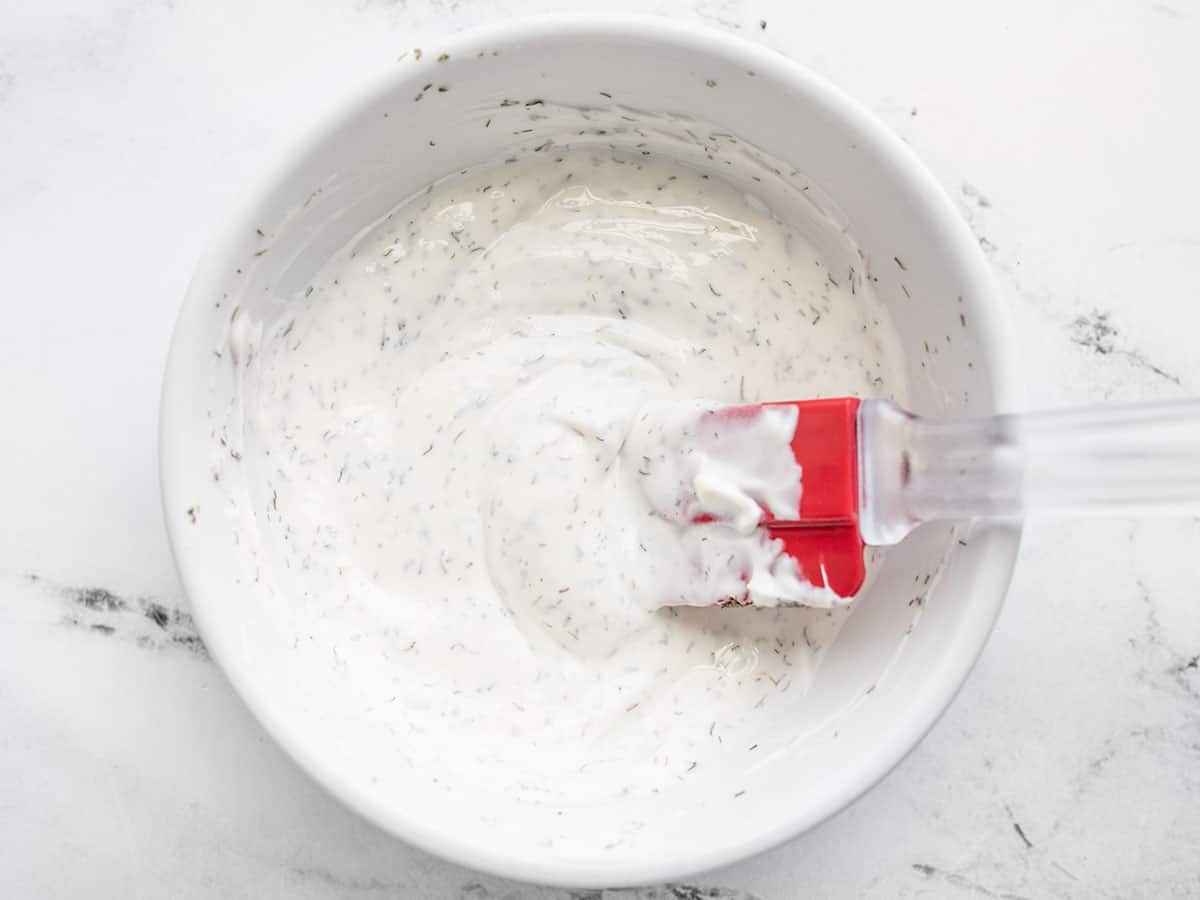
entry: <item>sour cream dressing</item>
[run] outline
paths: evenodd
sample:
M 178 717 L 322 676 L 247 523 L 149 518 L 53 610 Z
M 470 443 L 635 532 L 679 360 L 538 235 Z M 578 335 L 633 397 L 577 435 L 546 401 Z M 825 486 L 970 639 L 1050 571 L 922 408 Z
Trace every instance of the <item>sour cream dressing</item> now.
M 799 700 L 847 612 L 829 591 L 807 584 L 758 524 L 762 509 L 794 516 L 803 482 L 789 449 L 796 411 L 781 407 L 749 420 L 716 421 L 708 412 L 718 405 L 845 394 L 876 395 L 899 382 L 894 335 L 861 273 L 830 272 L 811 245 L 754 198 L 703 172 L 606 148 L 580 147 L 460 173 L 400 206 L 332 260 L 266 336 L 235 321 L 230 343 L 247 361 L 243 390 L 245 446 L 271 497 L 264 534 L 281 585 L 301 602 L 357 624 L 394 673 L 392 704 L 406 724 L 402 760 L 451 777 L 494 782 L 536 775 L 549 796 L 650 789 L 691 773 L 733 735 L 747 746 L 779 710 Z M 666 603 L 703 605 L 748 591 L 761 604 L 802 602 L 819 609 L 663 608 Z

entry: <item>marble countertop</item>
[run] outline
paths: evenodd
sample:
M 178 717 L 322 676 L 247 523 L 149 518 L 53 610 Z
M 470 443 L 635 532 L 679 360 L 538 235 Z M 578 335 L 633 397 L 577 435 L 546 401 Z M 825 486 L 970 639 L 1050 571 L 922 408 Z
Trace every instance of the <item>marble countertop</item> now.
M 198 253 L 243 182 L 302 124 L 311 98 L 336 89 L 350 58 L 383 60 L 439 34 L 507 16 L 585 4 L 510 0 L 257 0 L 57 0 L 0 7 L 0 419 L 0 895 L 16 898 L 635 898 L 1200 897 L 1200 520 L 1037 522 L 1030 526 L 1006 609 L 976 670 L 936 729 L 880 786 L 834 820 L 773 852 L 681 885 L 631 891 L 571 892 L 522 887 L 451 866 L 389 838 L 323 793 L 264 735 L 205 654 L 172 566 L 159 507 L 155 435 L 160 377 L 176 310 Z M 607 0 L 604 9 L 660 13 L 730 29 L 800 60 L 859 97 L 917 150 L 952 194 L 989 255 L 1021 336 L 1031 407 L 1200 395 L 1200 175 L 1200 7 L 1192 0 L 1018 2 L 865 0 L 801 5 L 784 0 Z

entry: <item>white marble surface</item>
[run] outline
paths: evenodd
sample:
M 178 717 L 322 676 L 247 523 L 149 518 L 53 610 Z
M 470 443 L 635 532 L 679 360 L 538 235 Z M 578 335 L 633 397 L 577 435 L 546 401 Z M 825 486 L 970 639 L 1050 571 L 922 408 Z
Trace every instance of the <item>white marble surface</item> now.
M 312 97 L 335 89 L 355 60 L 385 60 L 438 34 L 514 14 L 570 5 L 522 0 L 475 2 L 329 0 L 300 4 L 277 0 L 10 0 L 0 4 L 0 499 L 0 896 L 18 898 L 600 897 L 516 886 L 448 865 L 394 841 L 348 812 L 303 776 L 251 719 L 197 642 L 166 545 L 158 498 L 154 434 L 160 375 L 176 308 L 200 248 L 241 184 L 303 122 Z M 602 8 L 658 12 L 734 30 L 801 60 L 858 96 L 916 148 L 956 199 L 988 250 L 1023 340 L 1031 405 L 1200 395 L 1200 173 L 1200 3 L 1106 0 L 792 3 L 787 0 L 608 0 Z M 1200 895 L 1200 520 L 1039 523 L 1030 528 L 1008 605 L 975 673 L 933 733 L 884 783 L 832 822 L 774 852 L 676 887 L 604 894 L 616 898 L 756 897 L 1184 898 Z

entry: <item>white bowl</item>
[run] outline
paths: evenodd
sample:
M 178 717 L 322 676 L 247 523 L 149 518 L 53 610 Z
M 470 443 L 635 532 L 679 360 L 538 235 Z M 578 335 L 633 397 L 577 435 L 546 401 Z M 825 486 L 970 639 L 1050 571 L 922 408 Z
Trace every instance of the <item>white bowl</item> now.
M 1003 601 L 1020 537 L 1016 527 L 926 528 L 892 552 L 828 656 L 794 723 L 804 735 L 748 770 L 740 759 L 734 796 L 732 768 L 647 799 L 539 811 L 485 790 L 432 789 L 420 772 L 398 772 L 390 762 L 399 739 L 357 706 L 356 682 L 328 664 L 329 654 L 297 649 L 300 630 L 320 647 L 325 624 L 264 587 L 243 519 L 261 498 L 262 482 L 222 444 L 226 418 L 237 411 L 234 368 L 222 351 L 235 307 L 295 291 L 338 245 L 407 195 L 455 169 L 501 157 L 514 139 L 510 129 L 482 127 L 482 116 L 509 98 L 602 108 L 612 104 L 705 121 L 784 162 L 823 194 L 822 206 L 861 249 L 906 350 L 909 401 L 922 413 L 990 413 L 1012 405 L 1015 364 L 996 293 L 977 243 L 939 186 L 898 138 L 842 93 L 782 56 L 720 33 L 647 18 L 555 17 L 516 22 L 454 38 L 401 61 L 334 113 L 256 186 L 198 269 L 178 320 L 165 379 L 161 425 L 161 471 L 166 517 L 176 559 L 207 646 L 266 730 L 319 782 L 381 827 L 418 846 L 465 865 L 518 879 L 576 886 L 613 886 L 678 878 L 759 852 L 816 825 L 860 796 L 911 750 L 950 702 L 981 650 Z M 647 824 L 639 841 L 609 846 L 610 835 L 634 812 Z M 430 81 L 450 87 L 421 102 L 412 100 Z M 568 849 L 546 849 L 547 834 L 569 833 Z M 261 255 L 257 228 L 270 236 L 270 252 Z

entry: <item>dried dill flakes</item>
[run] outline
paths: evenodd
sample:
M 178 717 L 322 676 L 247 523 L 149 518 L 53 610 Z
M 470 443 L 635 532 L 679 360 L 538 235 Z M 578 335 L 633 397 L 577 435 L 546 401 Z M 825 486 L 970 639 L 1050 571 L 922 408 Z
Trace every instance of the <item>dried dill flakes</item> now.
M 485 312 L 496 317 L 505 333 L 510 323 L 503 318 L 518 306 L 526 272 L 507 270 L 514 256 L 542 248 L 528 245 L 529 235 L 509 236 L 509 245 L 493 243 L 511 227 L 510 206 L 528 215 L 529 203 L 563 190 L 565 196 L 585 189 L 611 189 L 608 179 L 628 190 L 628 196 L 647 220 L 672 213 L 659 212 L 668 199 L 655 190 L 675 180 L 670 201 L 681 204 L 720 198 L 725 189 L 720 179 L 701 180 L 700 174 L 686 169 L 664 169 L 657 160 L 642 160 L 624 123 L 614 127 L 606 138 L 623 156 L 620 170 L 609 164 L 605 148 L 581 152 L 580 149 L 555 146 L 553 155 L 544 134 L 520 138 L 520 152 L 511 166 L 463 173 L 463 181 L 439 186 L 433 196 L 421 195 L 380 228 L 389 232 L 361 249 L 358 261 L 343 271 L 344 288 L 330 287 L 330 280 L 323 275 L 321 304 L 303 302 L 293 309 L 301 317 L 293 335 L 303 335 L 307 343 L 319 345 L 334 327 L 332 314 L 317 327 L 318 318 L 330 310 L 351 312 L 342 324 L 348 336 L 357 330 L 359 345 L 370 352 L 365 375 L 390 379 L 401 372 L 409 351 L 399 343 L 403 337 L 419 345 L 415 356 L 421 357 L 427 346 L 430 366 L 470 362 L 466 354 L 460 358 L 452 344 L 440 345 L 443 335 L 437 330 L 448 322 L 460 323 L 467 334 L 474 325 L 472 304 L 496 305 Z M 747 396 L 752 387 L 757 397 L 784 380 L 785 370 L 793 380 L 802 379 L 801 361 L 795 370 L 783 369 L 819 343 L 820 331 L 810 332 L 803 327 L 813 319 L 806 302 L 811 299 L 819 307 L 827 305 L 821 297 L 825 269 L 812 267 L 811 252 L 798 240 L 794 249 L 782 250 L 771 240 L 763 242 L 771 257 L 765 260 L 740 255 L 741 246 L 731 242 L 729 257 L 718 257 L 718 265 L 686 272 L 683 285 L 664 269 L 639 260 L 635 277 L 621 271 L 624 261 L 610 267 L 604 261 L 573 260 L 579 266 L 562 270 L 548 264 L 534 276 L 544 279 L 553 294 L 550 300 L 570 308 L 552 311 L 571 315 L 581 312 L 609 320 L 605 326 L 619 333 L 643 332 L 672 321 L 672 317 L 695 325 L 695 332 L 685 331 L 678 357 L 667 364 L 682 369 L 676 377 L 685 391 L 695 368 L 705 369 L 707 381 L 724 401 L 755 400 Z M 430 604 L 440 610 L 441 593 L 452 595 L 444 607 L 459 617 L 464 609 L 473 613 L 485 609 L 473 602 L 487 597 L 471 597 L 472 606 L 455 606 L 455 590 L 464 594 L 490 589 L 474 581 L 484 566 L 478 560 L 469 574 L 473 559 L 482 560 L 479 551 L 482 536 L 474 535 L 474 548 L 466 530 L 443 538 L 446 522 L 456 521 L 454 505 L 475 488 L 475 474 L 470 468 L 477 462 L 490 466 L 501 491 L 505 481 L 511 479 L 514 491 L 525 490 L 531 474 L 536 473 L 538 487 L 530 494 L 553 488 L 560 461 L 573 464 L 574 458 L 562 458 L 560 446 L 546 445 L 538 468 L 535 454 L 542 452 L 540 445 L 514 449 L 500 443 L 498 455 L 489 458 L 489 424 L 481 427 L 482 408 L 470 406 L 474 397 L 429 397 L 429 407 L 444 404 L 429 423 L 418 419 L 424 405 L 415 411 L 403 389 L 393 392 L 390 384 L 379 396 L 398 400 L 395 428 L 406 434 L 406 447 L 398 455 L 409 458 L 398 463 L 384 455 L 374 456 L 360 448 L 351 449 L 356 440 L 339 416 L 345 414 L 348 420 L 356 414 L 352 382 L 348 391 L 341 385 L 315 399 L 329 410 L 330 418 L 312 423 L 314 431 L 290 438 L 302 451 L 310 451 L 311 472 L 332 502 L 361 503 L 360 510 L 380 511 L 380 504 L 390 504 L 402 523 L 395 557 L 385 564 L 407 578 L 432 578 L 439 584 Z M 539 571 L 536 555 L 541 551 L 550 554 L 561 535 L 523 532 L 520 527 L 508 527 L 503 510 L 488 512 L 482 503 L 479 512 L 490 528 L 510 534 L 488 534 L 488 541 L 509 541 L 508 544 L 493 543 L 489 551 L 509 554 L 515 565 L 523 556 L 529 570 L 525 608 L 485 610 L 488 627 L 511 628 L 514 616 L 543 616 L 556 640 L 571 654 L 595 652 L 593 642 L 618 635 L 630 616 L 623 611 L 612 612 L 605 606 L 605 595 L 581 580 L 576 572 L 589 569 L 589 561 L 619 544 L 628 570 L 613 574 L 612 590 L 636 592 L 638 585 L 659 582 L 652 567 L 663 565 L 658 543 L 652 551 L 649 544 L 658 540 L 652 531 L 643 530 L 641 520 L 630 523 L 629 532 L 601 534 L 605 512 L 591 495 L 573 521 L 576 531 L 563 539 L 566 559 L 570 559 L 572 544 L 584 544 L 584 566 Z M 709 751 L 724 751 L 719 743 L 725 734 L 730 734 L 730 749 L 748 766 L 773 750 L 745 744 L 746 735 L 754 741 L 758 732 L 734 728 L 734 717 L 723 705 L 708 708 L 707 715 L 698 709 L 684 710 L 685 719 L 668 727 L 694 742 L 690 750 L 685 745 L 660 761 L 662 789 L 691 777 L 698 770 L 698 757 Z M 769 645 L 759 648 L 763 652 L 762 668 L 747 675 L 733 666 L 722 675 L 744 701 L 735 712 L 765 719 L 770 715 L 763 709 L 751 712 L 755 700 L 768 690 L 775 703 L 784 697 L 789 685 L 804 691 L 806 663 L 815 651 L 805 647 L 812 639 L 800 642 L 799 627 L 785 624 L 780 632 L 797 641 L 773 655 Z M 460 686 L 462 695 L 451 698 L 447 692 L 446 705 L 434 710 L 428 723 L 435 725 L 442 708 L 452 717 L 463 716 L 463 721 L 473 712 L 466 701 L 478 693 L 532 735 L 546 714 L 553 715 L 563 708 L 564 701 L 539 709 L 530 705 L 527 721 L 512 715 L 510 700 L 530 702 L 502 681 L 492 693 L 485 677 L 472 682 L 475 669 L 467 666 Z M 672 643 L 665 649 L 687 663 L 705 660 L 712 644 L 725 642 L 714 634 L 697 635 L 695 650 L 682 648 L 688 641 L 686 625 L 694 623 L 690 612 L 672 610 L 656 617 Z M 819 329 L 832 329 L 829 338 L 847 338 L 853 348 L 860 323 L 867 329 L 862 344 L 876 336 L 870 323 L 870 291 L 860 291 L 863 306 L 830 304 Z M 670 462 L 635 444 L 623 451 L 621 467 L 614 471 L 641 492 L 638 474 L 658 477 Z M 392 662 L 419 675 L 431 656 L 450 659 L 446 639 L 422 643 L 420 654 L 402 652 L 410 636 L 401 634 L 393 636 Z M 535 362 L 527 371 L 517 375 L 555 378 L 551 371 L 560 364 L 559 350 L 518 343 L 504 365 Z M 631 728 L 639 728 L 643 716 L 651 717 L 649 699 L 633 689 L 613 697 L 608 713 L 625 711 L 630 715 L 621 721 Z M 604 450 L 597 469 L 607 464 L 622 435 L 605 427 L 597 437 L 589 430 L 581 450 L 584 462 L 590 465 L 590 454 Z M 455 289 L 432 283 L 433 267 L 473 267 L 469 292 L 464 289 L 460 297 Z M 691 237 L 686 230 L 670 238 L 683 256 L 704 253 L 706 242 L 726 235 L 726 224 L 714 226 L 711 238 L 696 228 L 695 237 L 700 245 L 687 248 Z M 495 115 L 499 130 L 511 131 L 528 123 L 534 113 L 518 107 L 514 114 L 521 121 L 505 121 L 503 112 L 493 108 L 500 96 L 475 113 L 477 120 Z M 435 218 L 436 211 L 453 203 L 469 203 L 474 209 L 468 225 L 459 233 L 447 229 L 456 217 Z M 476 656 L 486 657 L 492 650 L 482 644 L 463 637 L 466 648 L 459 643 L 453 657 L 462 662 Z M 264 504 L 268 512 L 277 508 L 281 517 L 288 518 L 290 497 L 282 480 L 274 482 L 284 491 L 282 504 L 268 486 Z M 300 564 L 314 537 L 299 530 L 290 537 L 293 565 Z M 662 366 L 662 359 L 653 343 L 621 348 L 622 354 L 640 355 L 641 348 L 651 366 Z M 736 610 L 716 614 L 731 623 L 728 637 L 744 637 Z M 643 677 L 654 679 L 657 664 L 635 654 L 629 658 L 644 668 Z M 360 305 L 369 310 L 360 323 L 356 315 L 359 312 L 356 293 L 368 286 L 372 295 Z M 592 152 L 608 168 L 594 174 L 583 160 Z M 299 372 L 305 354 L 288 354 L 281 362 Z M 574 490 L 587 490 L 575 484 L 564 486 L 559 498 L 569 508 Z M 321 429 L 339 417 L 338 433 L 322 441 Z M 816 624 L 811 629 L 821 644 L 831 639 L 831 632 Z M 768 226 L 760 225 L 757 209 L 739 215 L 764 231 Z M 280 447 L 285 452 L 274 456 L 269 462 L 286 468 L 290 462 L 282 458 L 291 447 Z M 459 554 L 452 563 L 438 548 L 451 544 Z M 445 296 L 435 316 L 428 315 L 439 289 Z M 353 377 L 360 376 L 358 361 L 352 358 L 345 370 Z M 645 211 L 640 197 L 653 197 L 659 209 Z M 350 590 L 350 579 L 357 574 L 348 566 L 343 587 L 334 592 Z M 864 273 L 848 274 L 845 267 L 834 269 L 851 279 L 851 288 Z M 723 260 L 749 262 L 749 270 L 727 266 Z M 374 349 L 383 334 L 389 338 L 385 354 Z M 290 387 L 296 397 L 308 386 L 299 379 Z M 345 536 L 316 534 L 317 540 L 345 541 Z M 392 536 L 377 535 L 385 541 L 383 555 L 390 555 Z M 467 256 L 475 247 L 488 247 L 485 256 Z M 522 324 L 536 341 L 548 336 Z M 652 724 L 657 724 L 660 698 L 654 700 Z M 437 497 L 437 511 L 426 511 L 425 502 Z M 783 335 L 795 336 L 796 346 L 785 348 Z M 715 719 L 704 738 L 703 716 Z M 515 591 L 525 571 L 511 573 Z M 666 717 L 672 714 L 670 699 L 661 700 Z M 407 316 L 407 330 L 397 323 L 397 312 Z M 569 277 L 590 282 L 571 289 Z M 370 268 L 370 278 L 361 273 L 353 278 L 346 273 Z M 583 252 L 586 242 L 570 246 L 570 253 Z M 598 603 L 597 618 L 590 619 L 589 605 Z M 752 347 L 745 334 L 755 326 L 753 339 L 758 346 Z M 597 123 L 593 120 L 584 140 L 591 140 Z M 869 364 L 863 369 L 863 382 L 874 371 Z M 411 454 L 425 452 L 426 459 L 411 460 Z M 784 277 L 794 281 L 794 289 L 780 283 Z M 841 362 L 828 359 L 817 360 L 821 366 Z M 332 570 L 326 584 L 339 584 Z M 448 618 L 445 622 L 451 629 L 460 618 Z M 714 221 L 723 208 L 714 202 Z M 851 369 L 859 360 L 846 360 L 845 368 Z M 301 282 L 296 293 L 311 293 Z M 533 241 L 546 239 L 535 229 Z M 438 354 L 450 349 L 450 361 Z M 775 336 L 775 349 L 764 338 Z M 560 291 L 554 281 L 562 281 L 567 286 Z M 565 221 L 572 210 L 560 210 Z M 593 214 L 586 209 L 578 222 Z M 521 107 L 530 105 L 519 93 Z M 550 549 L 538 542 L 546 536 Z M 330 474 L 344 483 L 333 485 Z M 763 177 L 770 183 L 772 177 L 763 169 Z M 536 596 L 536 610 L 527 612 Z M 563 621 L 568 614 L 574 616 L 569 625 Z M 403 706 L 409 697 L 402 695 L 398 701 Z M 724 295 L 731 296 L 731 304 L 724 304 Z M 634 643 L 621 644 L 621 653 Z M 564 751 L 575 753 L 573 742 Z M 551 160 L 562 160 L 565 164 L 551 165 Z M 392 306 L 398 296 L 404 305 Z M 481 659 L 480 671 L 490 660 Z M 640 319 L 645 328 L 633 328 Z M 390 415 L 390 409 L 379 409 L 383 415 Z M 620 319 L 628 316 L 634 321 L 624 323 Z M 543 621 L 533 620 L 539 630 Z M 878 371 L 891 371 L 885 364 Z M 429 533 L 419 534 L 418 529 L 425 528 Z M 372 542 L 376 535 L 364 535 Z
M 423 52 L 421 48 L 414 48 L 414 57 L 416 61 L 420 61 L 422 58 Z
M 712 88 L 717 87 L 718 83 L 715 79 L 707 79 L 705 83 L 707 87 Z
M 907 271 L 907 267 L 905 263 L 898 256 L 894 256 L 893 259 L 897 266 L 903 271 Z
M 437 63 L 442 63 L 448 60 L 450 57 L 448 53 L 441 53 L 437 58 Z

